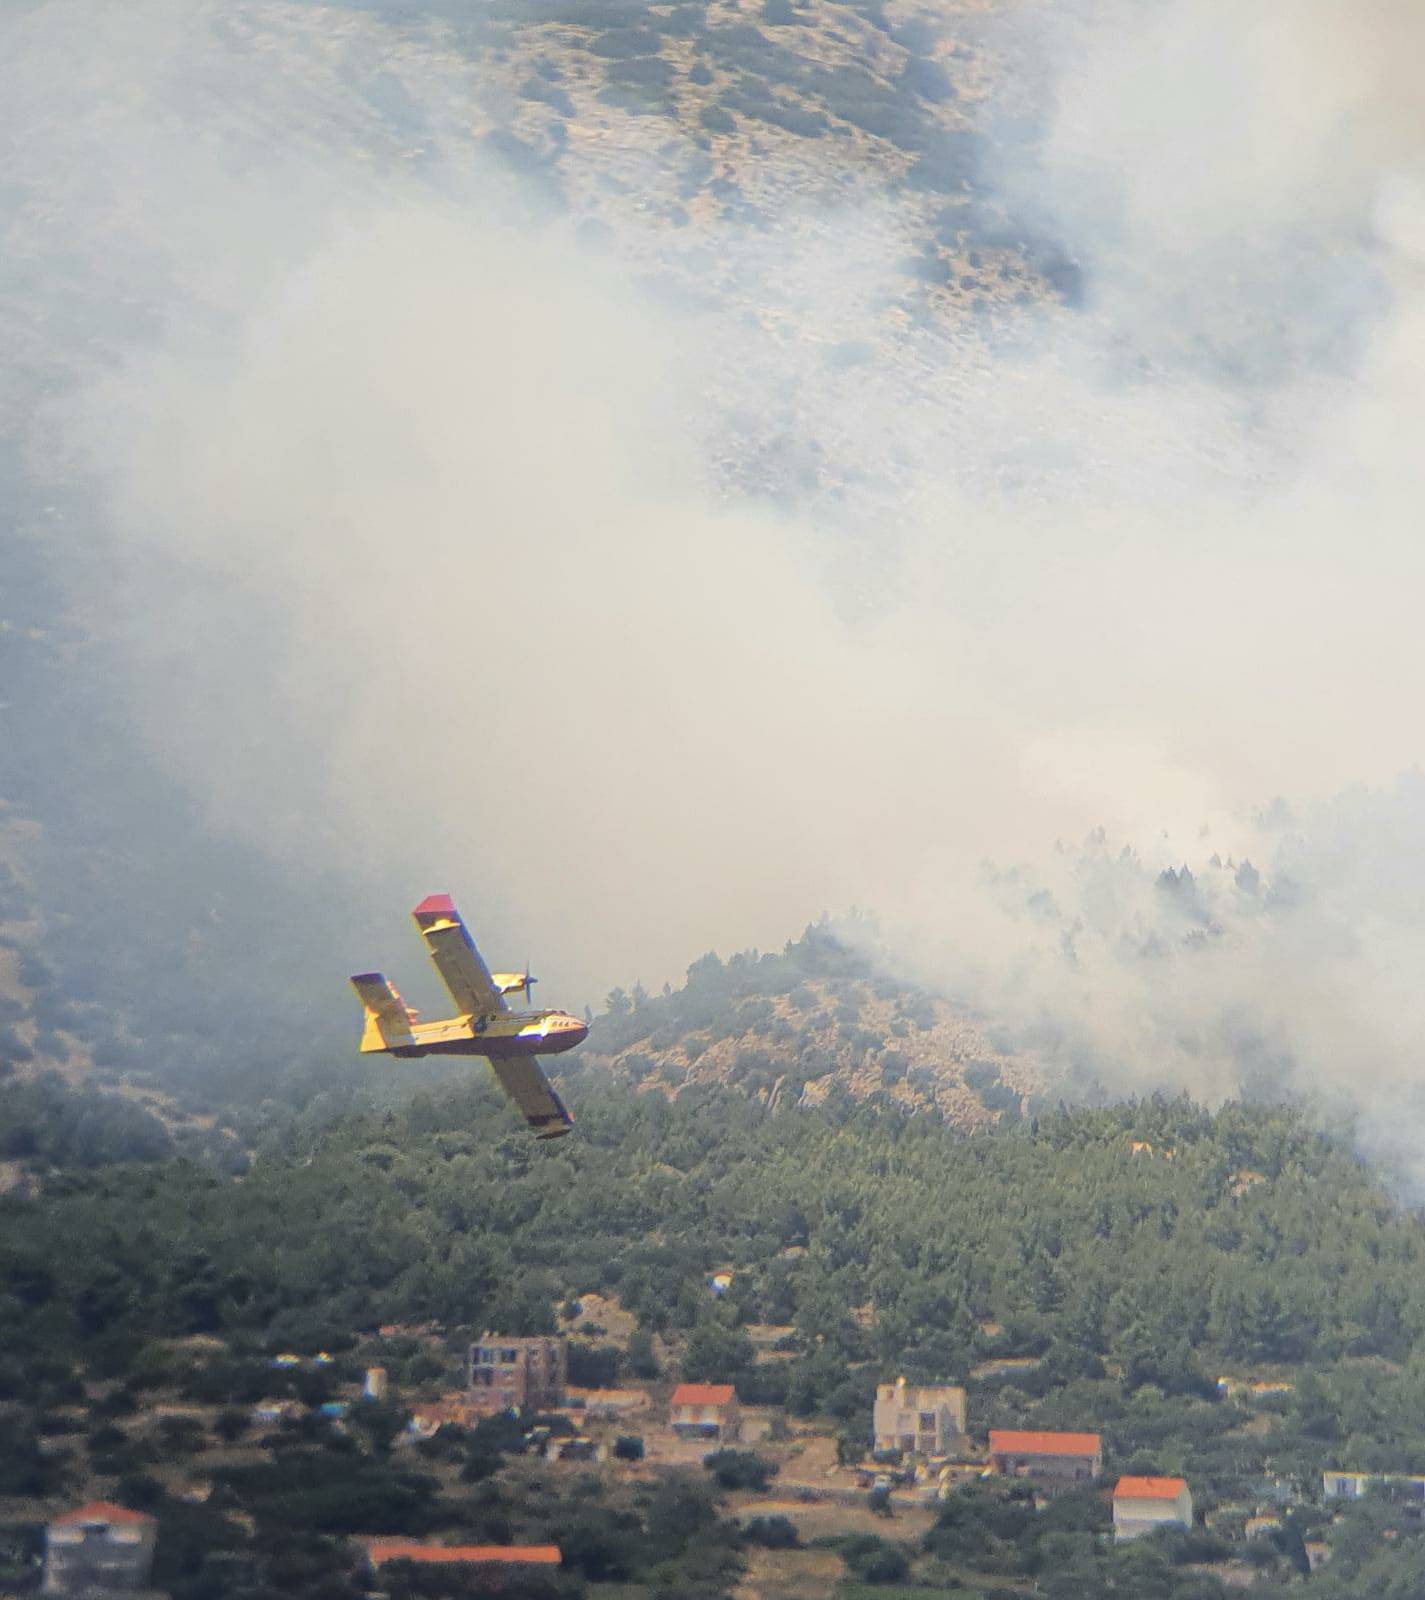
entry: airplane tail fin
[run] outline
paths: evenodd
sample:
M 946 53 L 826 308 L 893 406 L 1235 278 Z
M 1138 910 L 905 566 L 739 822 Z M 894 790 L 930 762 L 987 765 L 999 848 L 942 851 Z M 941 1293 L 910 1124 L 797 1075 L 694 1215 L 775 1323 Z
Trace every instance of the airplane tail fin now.
M 412 1015 L 396 990 L 381 973 L 366 973 L 353 976 L 351 982 L 361 1001 L 365 1012 L 365 1027 L 360 1046 L 361 1053 L 388 1051 L 415 1045 L 416 1041 L 411 1026 Z

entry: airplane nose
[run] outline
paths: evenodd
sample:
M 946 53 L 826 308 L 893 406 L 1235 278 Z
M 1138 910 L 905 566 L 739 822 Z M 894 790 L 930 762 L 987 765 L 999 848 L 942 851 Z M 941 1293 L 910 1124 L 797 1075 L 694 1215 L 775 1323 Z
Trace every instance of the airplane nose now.
M 587 1025 L 580 1020 L 571 1016 L 554 1014 L 545 1018 L 540 1030 L 544 1043 L 543 1048 L 549 1051 L 559 1051 L 571 1049 L 584 1040 L 589 1030 Z

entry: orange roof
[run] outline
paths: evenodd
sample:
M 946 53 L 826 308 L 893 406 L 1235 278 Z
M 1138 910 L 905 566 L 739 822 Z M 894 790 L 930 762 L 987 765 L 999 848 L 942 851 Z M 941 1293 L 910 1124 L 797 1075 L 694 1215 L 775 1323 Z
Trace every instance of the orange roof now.
M 691 1405 L 724 1405 L 735 1399 L 735 1387 L 728 1384 L 710 1384 L 684 1383 L 675 1387 L 670 1404 L 675 1407 Z
M 154 1523 L 155 1519 L 149 1515 L 126 1508 L 110 1502 L 94 1501 L 62 1514 L 54 1519 L 56 1525 L 69 1525 L 95 1523 L 129 1525 Z
M 1101 1438 L 1098 1434 L 1036 1431 L 992 1430 L 989 1434 L 989 1450 L 991 1454 L 1018 1454 L 1064 1456 L 1096 1456 L 1101 1450 Z
M 557 1546 L 440 1546 L 408 1540 L 368 1540 L 366 1547 L 369 1560 L 375 1565 L 394 1560 L 406 1560 L 424 1563 L 450 1563 L 522 1565 L 560 1565 L 561 1553 Z
M 1187 1487 L 1185 1479 L 1174 1477 L 1140 1477 L 1124 1476 L 1119 1479 L 1114 1491 L 1114 1498 L 1132 1498 L 1173 1500 Z

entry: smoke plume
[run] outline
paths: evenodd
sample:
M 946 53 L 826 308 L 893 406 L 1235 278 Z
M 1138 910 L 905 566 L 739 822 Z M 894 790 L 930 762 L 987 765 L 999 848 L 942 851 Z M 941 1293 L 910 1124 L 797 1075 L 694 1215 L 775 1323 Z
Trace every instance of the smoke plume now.
M 656 229 L 597 245 L 468 137 L 480 72 L 439 39 L 294 7 L 52 4 L 6 18 L 4 124 L 21 154 L 4 301 L 28 332 L 7 409 L 27 413 L 31 471 L 94 484 L 101 534 L 62 556 L 75 615 L 117 651 L 142 745 L 192 788 L 213 831 L 253 842 L 295 871 L 337 868 L 355 884 L 371 924 L 322 928 L 323 957 L 344 969 L 413 957 L 400 913 L 431 888 L 455 892 L 493 959 L 536 958 L 549 998 L 576 1003 L 619 981 L 673 979 L 702 949 L 775 945 L 825 908 L 874 907 L 895 966 L 987 1005 L 1071 1068 L 1126 1082 L 1402 1094 L 1414 1080 L 1424 826 L 1414 712 L 1425 684 L 1416 636 L 1425 208 L 1418 7 L 1386 0 L 1038 8 L 1004 15 L 1001 46 L 1046 85 L 1036 140 L 992 149 L 983 180 L 1018 225 L 1050 233 L 1081 265 L 1083 309 L 1029 308 L 991 330 L 908 333 L 847 374 L 824 361 L 895 288 L 910 202 L 859 183 L 797 206 L 770 234 L 718 224 L 704 305 L 658 293 Z M 718 455 L 814 451 L 822 486 L 781 502 L 727 490 Z

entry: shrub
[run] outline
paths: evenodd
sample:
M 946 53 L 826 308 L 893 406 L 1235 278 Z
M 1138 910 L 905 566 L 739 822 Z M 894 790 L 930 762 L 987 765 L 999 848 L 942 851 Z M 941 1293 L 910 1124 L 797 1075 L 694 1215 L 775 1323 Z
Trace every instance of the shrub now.
M 906 184 L 915 189 L 954 193 L 975 176 L 977 165 L 977 149 L 974 134 L 966 132 L 941 134 L 934 143 L 920 154 L 906 175 Z
M 213 1433 L 225 1442 L 230 1444 L 235 1442 L 247 1431 L 250 1421 L 250 1415 L 245 1409 L 237 1407 L 226 1407 L 219 1411 L 213 1422 Z
M 570 1343 L 568 1349 L 568 1374 L 570 1382 L 581 1387 L 594 1388 L 605 1388 L 613 1386 L 617 1379 L 620 1362 L 620 1353 L 617 1347 L 609 1344 L 590 1345 L 575 1341 Z
M 173 1379 L 177 1363 L 172 1353 L 163 1344 L 151 1343 L 141 1348 L 130 1365 L 126 1382 L 131 1388 L 140 1389 L 158 1388 Z
M 548 164 L 544 155 L 532 145 L 507 129 L 493 129 L 484 136 L 485 144 L 500 156 L 516 172 L 523 175 L 540 175 L 545 173 Z
M 195 1418 L 184 1416 L 170 1416 L 160 1420 L 157 1431 L 161 1447 L 166 1457 L 176 1454 L 191 1454 L 203 1448 L 206 1442 L 206 1435 L 202 1424 Z
M 956 98 L 956 92 L 944 68 L 936 61 L 913 55 L 907 61 L 900 80 L 901 87 L 932 103 L 942 103 Z
M 739 1374 L 737 1386 L 740 1398 L 749 1404 L 760 1405 L 782 1406 L 786 1403 L 790 1380 L 790 1362 L 777 1362 L 753 1367 Z
M 843 1539 L 840 1544 L 841 1554 L 849 1572 L 862 1582 L 870 1584 L 887 1584 L 902 1582 L 909 1574 L 909 1561 L 902 1550 L 874 1534 L 856 1534 Z
M 723 1448 L 704 1457 L 703 1464 L 721 1488 L 729 1490 L 748 1489 L 760 1492 L 766 1489 L 771 1479 L 779 1470 L 777 1465 L 752 1452 Z
M 165 1491 L 162 1484 L 150 1475 L 139 1472 L 131 1472 L 120 1478 L 116 1486 L 116 1498 L 121 1505 L 133 1510 L 151 1512 L 162 1503 Z
M 742 1526 L 742 1535 L 748 1542 L 772 1549 L 786 1549 L 798 1547 L 800 1541 L 796 1526 L 785 1516 L 774 1515 L 754 1518 Z
M 675 70 L 670 63 L 657 56 L 639 56 L 612 61 L 608 70 L 609 83 L 619 83 L 651 89 L 666 89 L 673 81 Z
M 656 53 L 659 47 L 659 36 L 650 28 L 632 27 L 612 29 L 599 35 L 587 46 L 592 53 L 612 59 L 624 59 Z
M 521 98 L 546 104 L 563 116 L 568 117 L 573 115 L 575 111 L 574 103 L 566 91 L 555 84 L 549 83 L 538 77 L 531 77 L 521 86 L 518 92 Z
M 857 1574 L 864 1583 L 875 1585 L 902 1583 L 909 1574 L 909 1562 L 905 1554 L 895 1547 L 888 1546 L 870 1555 L 861 1566 Z
M 595 98 L 600 102 L 628 112 L 634 115 L 650 115 L 660 113 L 670 113 L 673 109 L 672 103 L 647 86 L 610 81 L 599 90 Z

